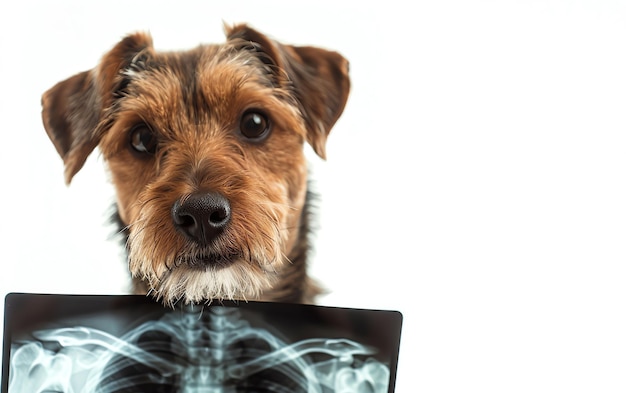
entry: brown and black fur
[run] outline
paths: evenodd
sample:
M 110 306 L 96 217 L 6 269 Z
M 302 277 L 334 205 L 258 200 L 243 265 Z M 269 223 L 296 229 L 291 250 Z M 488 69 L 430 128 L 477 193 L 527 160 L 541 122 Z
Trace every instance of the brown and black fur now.
M 226 28 L 227 41 L 219 45 L 202 45 L 192 50 L 176 52 L 156 52 L 149 35 L 140 33 L 126 37 L 105 55 L 98 66 L 59 83 L 45 93 L 42 100 L 44 127 L 64 162 L 66 182 L 70 182 L 96 147 L 102 152 L 116 190 L 118 216 L 127 240 L 129 267 L 135 283 L 136 292 L 149 293 L 169 304 L 181 300 L 194 302 L 218 298 L 274 300 L 311 303 L 320 289 L 307 275 L 310 195 L 307 165 L 302 148 L 305 141 L 324 159 L 327 136 L 344 109 L 350 89 L 347 61 L 338 53 L 312 47 L 300 47 L 282 44 L 245 25 Z

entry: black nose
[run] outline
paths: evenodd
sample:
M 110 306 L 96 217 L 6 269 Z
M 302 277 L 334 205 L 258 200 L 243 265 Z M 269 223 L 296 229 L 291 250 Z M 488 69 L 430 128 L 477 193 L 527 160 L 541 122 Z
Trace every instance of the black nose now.
M 221 234 L 229 222 L 231 217 L 231 210 L 229 202 L 223 195 L 215 192 L 209 192 L 205 193 L 196 193 L 186 198 L 181 199 L 175 202 L 171 210 L 174 223 L 179 230 L 192 240 L 201 244 L 207 244 Z

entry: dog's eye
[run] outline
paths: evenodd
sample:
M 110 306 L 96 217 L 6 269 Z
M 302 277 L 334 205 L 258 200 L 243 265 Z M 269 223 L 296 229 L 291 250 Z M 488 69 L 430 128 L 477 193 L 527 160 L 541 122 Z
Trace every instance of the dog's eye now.
M 240 132 L 247 138 L 254 140 L 258 140 L 264 137 L 269 133 L 270 127 L 270 123 L 267 117 L 263 114 L 259 112 L 254 111 L 250 111 L 243 114 L 240 123 Z
M 152 154 L 156 152 L 157 144 L 157 138 L 149 127 L 145 124 L 139 124 L 132 128 L 130 135 L 130 141 L 131 145 L 135 151 L 142 153 L 148 153 Z

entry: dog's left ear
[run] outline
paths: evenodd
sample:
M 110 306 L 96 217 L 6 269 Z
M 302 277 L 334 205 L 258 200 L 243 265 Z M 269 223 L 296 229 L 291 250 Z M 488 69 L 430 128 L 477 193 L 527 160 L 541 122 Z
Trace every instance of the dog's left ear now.
M 309 46 L 301 47 L 282 44 L 275 41 L 246 25 L 237 25 L 226 29 L 228 39 L 240 39 L 250 42 L 255 50 L 267 56 L 277 68 L 287 74 L 276 73 L 278 83 L 287 85 L 291 84 L 307 126 L 307 139 L 317 154 L 325 160 L 326 154 L 325 147 L 328 134 L 344 110 L 350 90 L 349 63 L 343 56 L 336 52 Z
M 152 47 L 152 39 L 148 34 L 136 33 L 125 38 L 104 55 L 99 65 L 93 69 L 78 74 L 58 83 L 42 95 L 42 118 L 45 130 L 65 164 L 65 180 L 68 185 L 73 176 L 81 169 L 89 155 L 98 145 L 101 135 L 107 129 L 106 112 L 111 108 L 116 97 L 122 92 L 127 81 L 122 72 L 134 64 L 143 60 Z

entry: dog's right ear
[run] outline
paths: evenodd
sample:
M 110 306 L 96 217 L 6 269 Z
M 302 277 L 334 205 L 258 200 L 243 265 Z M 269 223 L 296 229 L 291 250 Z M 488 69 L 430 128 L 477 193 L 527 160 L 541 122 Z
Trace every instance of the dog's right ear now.
M 96 148 L 102 135 L 110 125 L 107 121 L 107 113 L 120 95 L 128 82 L 125 71 L 149 54 L 152 50 L 152 39 L 148 34 L 136 33 L 125 38 L 103 57 L 100 63 L 96 68 L 78 74 L 58 83 L 42 95 L 42 118 L 45 130 L 64 162 L 65 170 L 65 180 L 68 185 L 74 175 L 81 169 L 90 153 Z
M 228 40 L 239 39 L 252 44 L 248 49 L 252 49 L 266 65 L 272 66 L 285 72 L 276 72 L 275 76 L 279 85 L 288 86 L 301 106 L 301 112 L 307 125 L 307 140 L 317 154 L 322 158 L 326 158 L 325 147 L 327 138 L 332 128 L 342 113 L 346 104 L 350 90 L 349 63 L 343 56 L 336 52 L 309 46 L 297 46 L 282 44 L 274 40 L 244 24 L 240 24 L 231 27 L 225 26 Z

